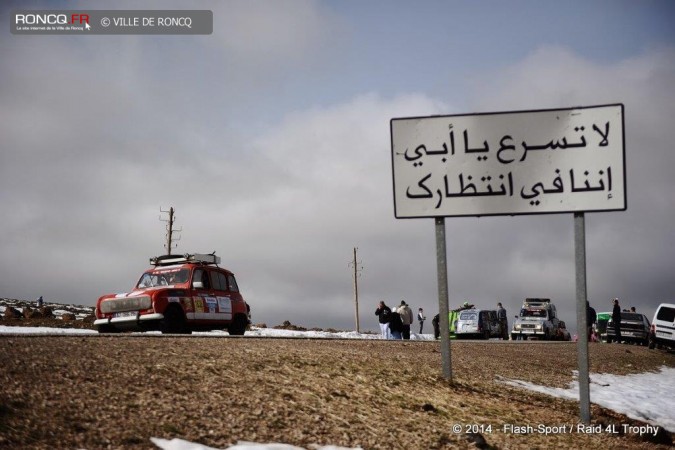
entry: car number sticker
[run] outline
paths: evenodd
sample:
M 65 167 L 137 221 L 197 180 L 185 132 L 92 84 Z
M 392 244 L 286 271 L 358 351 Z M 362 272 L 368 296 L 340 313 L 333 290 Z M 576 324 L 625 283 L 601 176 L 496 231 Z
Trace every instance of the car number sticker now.
M 194 308 L 193 307 L 191 298 L 187 297 L 185 298 L 181 298 L 181 302 L 186 313 L 187 312 L 194 312 Z
M 194 302 L 194 306 L 195 312 L 204 312 L 204 305 L 203 301 L 201 297 L 193 297 Z
M 205 299 L 208 309 L 210 313 L 215 313 L 216 309 L 217 302 L 216 298 L 212 297 L 206 297 Z
M 217 298 L 218 302 L 218 312 L 220 313 L 231 314 L 232 312 L 232 308 L 231 299 L 228 297 L 219 297 Z

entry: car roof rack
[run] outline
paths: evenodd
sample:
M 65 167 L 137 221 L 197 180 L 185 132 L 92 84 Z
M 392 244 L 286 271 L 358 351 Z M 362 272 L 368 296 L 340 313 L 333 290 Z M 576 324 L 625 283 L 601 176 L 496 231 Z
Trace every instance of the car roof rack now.
M 523 308 L 534 309 L 551 309 L 552 307 L 551 302 L 550 304 L 550 299 L 546 298 L 526 298 L 522 306 Z
M 219 265 L 222 259 L 213 252 L 212 254 L 189 254 L 187 253 L 183 255 L 164 255 L 150 258 L 150 264 L 157 266 L 162 266 L 178 264 L 193 263 L 208 265 Z

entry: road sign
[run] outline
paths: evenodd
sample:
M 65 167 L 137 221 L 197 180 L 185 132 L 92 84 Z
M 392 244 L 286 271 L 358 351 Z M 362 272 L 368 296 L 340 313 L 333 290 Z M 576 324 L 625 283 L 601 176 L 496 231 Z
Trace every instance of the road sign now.
M 626 210 L 626 190 L 623 104 L 573 108 L 424 117 L 398 118 L 391 119 L 392 165 L 395 217 L 400 218 L 533 214 L 574 212 L 611 211 Z

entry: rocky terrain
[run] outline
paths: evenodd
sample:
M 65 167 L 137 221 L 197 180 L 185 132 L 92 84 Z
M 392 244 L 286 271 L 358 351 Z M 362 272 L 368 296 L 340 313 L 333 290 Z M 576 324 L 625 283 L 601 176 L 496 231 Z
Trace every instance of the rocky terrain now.
M 46 303 L 40 308 L 36 307 L 36 302 L 32 301 L 4 298 L 0 298 L 0 325 L 11 326 L 20 326 L 64 328 L 77 328 L 94 329 L 93 324 L 95 318 L 93 307 L 78 305 L 71 305 L 52 303 Z
M 607 448 L 670 449 L 674 434 L 661 430 L 657 436 L 597 433 L 517 434 L 503 430 L 504 424 L 553 426 L 577 424 L 579 412 L 577 403 L 500 384 L 499 378 L 517 379 L 550 386 L 567 387 L 577 366 L 575 343 L 452 342 L 453 381 L 441 377 L 440 342 L 426 341 L 332 340 L 142 335 L 52 336 L 0 335 L 0 448 L 49 449 L 154 448 L 150 437 L 169 439 L 176 437 L 222 449 L 239 441 L 290 443 L 306 448 L 329 444 L 370 449 L 509 448 Z M 638 346 L 595 344 L 590 347 L 591 372 L 621 374 L 654 371 L 663 366 L 675 367 L 675 355 Z M 593 425 L 642 424 L 593 404 L 591 413 Z M 2 319 L 1 325 L 15 320 L 24 323 L 22 319 Z M 463 431 L 457 433 L 452 430 L 458 423 Z M 466 430 L 472 424 L 480 427 Z

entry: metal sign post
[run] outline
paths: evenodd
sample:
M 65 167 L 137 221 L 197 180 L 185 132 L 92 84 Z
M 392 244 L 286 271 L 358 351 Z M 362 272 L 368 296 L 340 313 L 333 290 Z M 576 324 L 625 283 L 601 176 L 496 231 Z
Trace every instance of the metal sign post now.
M 449 335 L 449 325 L 448 286 L 446 248 L 445 229 L 444 217 L 436 217 L 435 222 L 436 250 L 437 262 L 438 297 L 439 313 L 439 321 L 441 345 L 442 367 L 442 372 L 445 379 L 452 380 L 450 340 Z
M 580 416 L 582 423 L 590 424 L 590 405 L 589 360 L 588 344 L 587 303 L 586 262 L 585 235 L 585 216 L 583 212 L 574 214 L 575 272 L 576 296 L 576 305 L 578 336 L 577 348 L 578 362 L 578 373 L 580 408 Z

